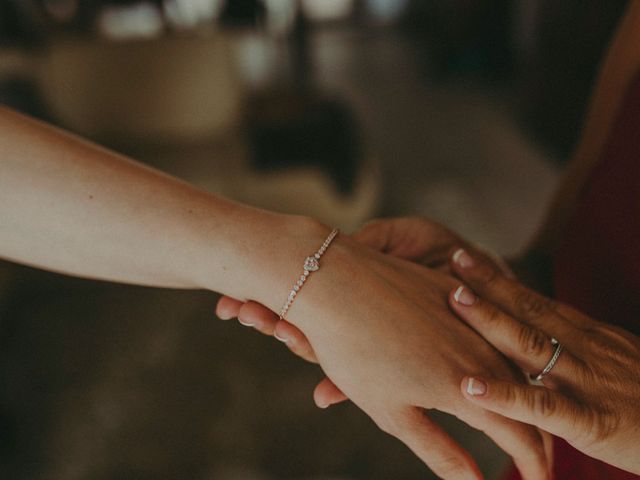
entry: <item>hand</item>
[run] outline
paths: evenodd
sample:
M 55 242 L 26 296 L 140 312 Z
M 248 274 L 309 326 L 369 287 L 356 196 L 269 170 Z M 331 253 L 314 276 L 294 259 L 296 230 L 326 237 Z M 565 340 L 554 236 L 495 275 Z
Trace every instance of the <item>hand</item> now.
M 253 301 L 243 302 L 224 295 L 219 300 L 216 307 L 216 314 L 222 321 L 237 317 L 240 324 L 254 329 L 266 335 L 273 336 L 278 340 L 282 342 L 296 355 L 312 363 L 318 363 L 314 350 L 306 337 L 300 329 L 285 320 L 280 319 L 278 315 L 262 305 Z M 316 405 L 320 408 L 327 408 L 331 405 L 348 400 L 347 396 L 328 378 L 324 378 L 316 387 L 313 395 Z
M 542 439 L 538 430 L 468 405 L 459 393 L 459 379 L 468 368 L 477 373 L 494 372 L 499 378 L 516 382 L 521 376 L 499 354 L 470 329 L 453 318 L 446 303 L 447 292 L 455 285 L 451 277 L 362 247 L 346 237 L 339 237 L 324 257 L 322 269 L 312 276 L 290 311 L 289 321 L 307 336 L 324 371 L 344 393 L 384 430 L 398 437 L 441 477 L 452 479 L 480 478 L 477 466 L 467 453 L 425 415 L 424 409 L 434 408 L 453 414 L 470 425 L 487 433 L 497 444 L 511 455 L 526 479 L 547 478 L 547 460 Z
M 419 217 L 398 218 L 375 220 L 368 223 L 358 232 L 353 235 L 353 239 L 377 251 L 414 262 L 449 273 L 449 259 L 452 253 L 462 246 L 488 260 L 495 262 L 498 267 L 508 272 L 508 268 L 501 260 L 482 251 L 465 241 L 458 235 L 437 222 Z M 271 335 L 286 344 L 289 349 L 297 355 L 310 362 L 317 363 L 316 357 L 310 344 L 302 332 L 265 307 L 255 302 L 243 302 L 227 297 L 222 297 L 218 302 L 216 313 L 222 319 L 237 318 L 242 325 L 252 327 L 267 335 Z M 321 409 L 346 400 L 346 396 L 326 377 L 318 385 L 314 391 L 314 400 Z
M 396 218 L 375 220 L 368 223 L 352 237 L 357 241 L 377 251 L 417 263 L 450 274 L 449 261 L 452 254 L 461 247 L 500 263 L 499 268 L 503 268 L 502 260 L 497 258 L 465 240 L 456 233 L 437 222 L 423 217 L 400 217 Z
M 568 306 L 556 303 L 503 276 L 494 266 L 461 250 L 452 262 L 452 269 L 480 298 L 467 287 L 461 287 L 450 294 L 450 303 L 456 314 L 524 370 L 535 375 L 541 372 L 550 360 L 554 350 L 549 338 L 555 337 L 564 347 L 554 367 L 542 380 L 543 386 L 527 386 L 492 377 L 465 377 L 462 382 L 463 393 L 471 403 L 513 419 L 531 424 L 562 438 L 585 454 L 640 475 L 640 373 L 640 339 L 625 330 L 596 321 Z

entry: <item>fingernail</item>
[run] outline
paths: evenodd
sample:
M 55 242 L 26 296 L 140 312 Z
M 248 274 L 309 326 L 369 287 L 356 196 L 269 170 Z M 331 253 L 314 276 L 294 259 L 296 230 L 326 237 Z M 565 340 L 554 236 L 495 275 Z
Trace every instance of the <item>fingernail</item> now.
M 228 320 L 232 318 L 234 318 L 227 312 L 221 312 L 215 311 L 215 314 L 219 319 L 224 320 Z
M 471 306 L 475 304 L 477 297 L 468 289 L 460 285 L 454 294 L 454 298 L 456 302 L 462 305 L 467 306 Z
M 279 336 L 277 332 L 274 332 L 274 337 L 278 340 L 284 343 L 287 343 L 291 340 L 280 336 Z
M 459 249 L 453 254 L 452 258 L 455 263 L 462 268 L 469 268 L 474 266 L 474 262 L 471 256 L 463 249 Z
M 318 408 L 323 409 L 327 409 L 330 405 L 331 404 L 326 404 L 322 403 L 324 404 L 317 404 Z
M 483 381 L 469 377 L 466 390 L 469 395 L 474 396 L 481 396 L 485 394 L 487 390 L 487 386 Z
M 242 320 L 238 319 L 239 323 L 245 326 L 249 327 L 253 327 L 256 325 L 253 323 L 243 322 Z

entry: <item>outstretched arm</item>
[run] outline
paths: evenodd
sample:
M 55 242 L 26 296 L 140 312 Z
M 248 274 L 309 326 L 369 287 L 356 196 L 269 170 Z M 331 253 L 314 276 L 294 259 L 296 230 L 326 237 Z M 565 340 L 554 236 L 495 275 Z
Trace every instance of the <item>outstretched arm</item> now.
M 204 288 L 244 298 L 258 299 L 272 308 L 279 308 L 299 267 L 297 259 L 322 242 L 328 230 L 313 220 L 275 214 L 236 204 L 199 190 L 186 183 L 32 119 L 0 107 L 0 257 L 42 268 L 78 276 L 154 286 L 184 288 Z
M 7 110 L 0 110 L 0 256 L 11 260 L 79 276 L 158 286 L 211 289 L 240 299 L 252 299 L 278 312 L 291 286 L 301 273 L 302 260 L 320 246 L 330 230 L 314 221 L 264 212 L 223 200 L 101 148 Z M 467 404 L 458 391 L 458 380 L 465 372 L 517 382 L 518 376 L 494 350 L 462 323 L 454 320 L 445 302 L 452 279 L 438 273 L 362 248 L 346 237 L 339 237 L 322 258 L 322 269 L 311 276 L 286 318 L 308 338 L 323 369 L 349 397 L 382 428 L 400 439 L 441 476 L 450 479 L 482 478 L 474 461 L 424 413 L 424 409 L 441 409 L 486 432 L 515 459 L 526 479 L 546 478 L 547 459 L 540 434 L 535 429 Z

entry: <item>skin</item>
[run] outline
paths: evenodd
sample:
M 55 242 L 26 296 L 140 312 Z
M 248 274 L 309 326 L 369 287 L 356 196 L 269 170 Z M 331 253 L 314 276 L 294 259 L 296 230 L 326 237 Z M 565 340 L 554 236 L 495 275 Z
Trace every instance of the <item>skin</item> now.
M 554 302 L 527 288 L 515 280 L 507 278 L 492 265 L 480 257 L 461 251 L 451 263 L 452 270 L 467 285 L 452 291 L 449 297 L 450 305 L 458 316 L 522 369 L 535 375 L 543 370 L 553 353 L 554 348 L 548 338 L 555 337 L 564 347 L 555 366 L 542 380 L 542 386 L 531 386 L 498 380 L 493 377 L 465 376 L 461 385 L 463 393 L 470 403 L 507 417 L 534 425 L 564 439 L 574 447 L 588 455 L 633 473 L 640 474 L 640 409 L 637 402 L 640 394 L 640 338 L 622 329 L 595 320 L 566 305 Z
M 553 253 L 564 232 L 564 228 L 577 202 L 583 185 L 602 154 L 612 126 L 627 90 L 640 68 L 640 11 L 640 0 L 632 0 L 604 59 L 591 100 L 580 141 L 566 169 L 563 180 L 548 211 L 547 217 L 523 258 L 532 258 L 536 264 L 544 263 Z M 353 237 L 376 249 L 447 271 L 447 260 L 442 257 L 456 242 L 470 252 L 474 252 L 472 248 L 456 235 L 433 222 L 426 222 L 416 219 L 395 219 L 367 227 Z M 284 340 L 292 351 L 311 361 L 316 360 L 313 350 L 302 332 L 286 321 L 279 321 L 277 317 L 260 305 L 253 303 L 247 304 L 225 297 L 218 304 L 218 313 L 223 319 L 239 316 L 241 321 L 256 328 L 264 333 L 273 334 Z M 315 402 L 322 407 L 345 400 L 346 396 L 327 378 L 320 383 L 314 393 Z M 549 279 L 527 269 L 528 282 L 541 287 L 548 284 Z M 542 275 L 549 275 L 543 268 Z M 547 383 L 554 381 L 547 378 Z
M 0 110 L 0 239 L 0 257 L 78 276 L 165 287 L 204 288 L 218 291 L 247 303 L 246 315 L 251 316 L 251 306 L 262 304 L 271 310 L 279 308 L 280 293 L 298 269 L 292 259 L 320 243 L 328 229 L 309 219 L 276 215 L 227 202 L 99 148 L 5 110 Z M 341 341 L 332 345 L 325 333 L 348 320 L 339 316 L 322 316 L 323 308 L 348 290 L 335 291 L 327 297 L 330 280 L 346 288 L 365 277 L 372 284 L 363 283 L 385 297 L 391 293 L 407 327 L 416 318 L 422 300 L 397 294 L 415 285 L 407 265 L 385 266 L 398 269 L 397 284 L 383 279 L 382 259 L 372 257 L 351 266 L 351 277 L 345 278 L 346 264 L 335 264 L 333 275 L 343 275 L 316 285 L 318 297 L 326 303 L 315 304 L 298 301 L 289 323 L 278 323 L 275 333 L 308 336 L 316 350 L 309 358 L 327 364 L 327 374 L 335 370 L 338 387 L 325 380 L 324 384 L 337 393 L 342 389 L 359 404 L 387 431 L 394 432 L 445 478 L 475 478 L 474 465 L 422 414 L 421 407 L 430 408 L 443 399 L 415 402 L 409 393 L 398 403 L 386 403 L 384 393 L 369 391 L 361 382 L 368 374 L 385 373 L 382 378 L 399 381 L 375 361 L 370 362 L 381 370 L 361 371 L 364 377 L 341 378 L 360 358 Z M 552 252 L 585 178 L 601 152 L 615 113 L 640 59 L 637 38 L 640 2 L 634 0 L 611 48 L 596 90 L 582 140 L 546 225 L 533 247 L 543 252 Z M 397 334 L 398 323 L 388 323 L 394 312 L 371 323 L 372 335 L 386 333 L 386 338 L 403 339 Z M 418 380 L 431 387 L 447 387 L 447 375 L 472 359 L 463 359 L 443 375 Z M 526 455 L 514 454 L 527 478 L 540 478 L 534 467 L 527 467 Z M 364 252 L 345 241 L 341 244 L 345 262 Z M 353 310 L 354 303 L 344 304 L 340 314 L 362 319 Z M 457 348 L 474 349 L 478 339 L 468 336 Z M 492 372 L 503 372 L 491 357 L 473 359 L 486 361 Z M 433 302 L 434 316 L 441 320 L 447 316 L 436 307 L 436 297 L 424 296 Z M 452 347 L 441 337 L 433 351 Z M 384 349 L 392 358 L 406 360 L 399 351 Z M 439 291 L 437 278 L 432 278 L 432 293 Z M 403 373 L 413 363 L 395 365 Z M 332 363 L 340 358 L 346 363 L 341 368 Z M 425 446 L 426 435 L 434 445 Z M 380 383 L 387 388 L 402 385 Z M 408 391 L 417 394 L 415 383 Z M 420 333 L 424 325 L 414 324 Z M 365 348 L 360 354 L 374 354 Z M 454 401 L 452 410 L 461 409 Z M 435 326 L 434 317 L 426 323 Z M 419 392 L 422 399 L 430 392 Z M 415 351 L 420 354 L 427 343 Z M 353 302 L 359 299 L 344 295 Z
M 484 254 L 454 232 L 437 222 L 421 217 L 401 217 L 399 218 L 381 219 L 370 221 L 360 230 L 351 236 L 354 240 L 376 251 L 417 263 L 424 266 L 450 274 L 449 261 L 451 254 L 462 246 L 480 255 Z M 254 301 L 243 302 L 224 295 L 218 302 L 216 309 L 217 316 L 223 320 L 237 318 L 241 325 L 253 328 L 266 335 L 272 336 L 284 343 L 295 354 L 311 363 L 319 363 L 310 342 L 299 329 L 264 306 Z M 323 408 L 345 401 L 347 397 L 328 377 L 319 383 L 314 392 L 314 399 L 318 407 Z
M 0 109 L 0 258 L 76 276 L 161 287 L 209 289 L 243 301 L 252 300 L 271 310 L 279 310 L 294 280 L 302 273 L 302 260 L 321 245 L 330 229 L 312 219 L 281 215 L 235 204 L 102 148 L 7 109 Z M 441 477 L 449 479 L 481 479 L 476 463 L 424 413 L 426 409 L 436 408 L 455 415 L 476 428 L 482 429 L 511 455 L 527 479 L 547 478 L 548 464 L 539 430 L 468 404 L 459 393 L 459 378 L 467 372 L 486 376 L 492 373 L 504 380 L 519 381 L 519 373 L 482 338 L 452 315 L 447 304 L 447 293 L 455 284 L 450 276 L 371 250 L 345 236 L 339 236 L 321 260 L 322 268 L 311 276 L 289 313 L 288 320 L 307 337 L 322 368 L 338 387 L 383 429 L 399 438 Z
M 526 478 L 548 478 L 548 467 L 542 438 L 537 430 L 523 430 L 520 423 L 505 423 L 499 416 L 484 417 L 461 401 L 458 388 L 459 379 L 455 379 L 455 392 L 449 387 L 457 372 L 466 365 L 473 370 L 492 371 L 499 377 L 517 381 L 522 377 L 488 345 L 478 340 L 473 332 L 460 322 L 453 321 L 442 289 L 452 284 L 450 276 L 377 252 L 360 248 L 353 240 L 344 237 L 325 254 L 326 271 L 321 273 L 323 287 L 317 289 L 313 276 L 306 284 L 303 292 L 292 306 L 288 320 L 307 337 L 324 372 L 347 397 L 374 419 L 380 428 L 402 440 L 442 478 L 476 478 L 480 476 L 474 463 L 462 449 L 425 415 L 425 410 L 437 409 L 454 415 L 470 425 L 486 432 L 497 444 L 510 453 Z
M 288 256 L 305 255 L 307 246 L 323 241 L 327 228 L 310 219 L 279 215 L 240 205 L 211 195 L 175 178 L 0 106 L 0 256 L 9 260 L 76 276 L 160 287 L 183 288 L 204 288 L 244 298 L 251 296 L 276 309 L 292 277 L 298 270 L 298 262 Z M 293 249 L 289 255 L 282 251 L 282 241 L 286 249 Z
M 512 432 L 506 436 L 496 432 L 495 418 L 478 420 L 473 412 L 459 410 L 455 396 L 444 395 L 433 403 L 433 398 L 441 396 L 443 385 L 436 385 L 434 372 L 450 368 L 452 363 L 463 362 L 468 351 L 459 346 L 465 344 L 468 332 L 459 329 L 460 325 L 450 321 L 436 294 L 428 289 L 450 282 L 448 259 L 461 244 L 467 245 L 460 237 L 435 222 L 417 218 L 404 218 L 371 222 L 351 238 L 383 253 L 392 270 L 381 271 L 381 278 L 391 283 L 397 275 L 393 270 L 410 267 L 415 270 L 420 287 L 406 285 L 399 290 L 407 296 L 411 290 L 418 293 L 416 306 L 429 312 L 430 321 L 413 325 L 400 350 L 385 353 L 382 368 L 386 371 L 398 358 L 399 371 L 407 371 L 408 365 L 423 361 L 430 368 L 419 370 L 424 377 L 420 382 L 432 386 L 431 399 L 415 398 L 398 411 L 399 425 L 394 420 L 391 427 L 380 425 L 402 439 L 406 418 L 427 422 L 420 428 L 431 438 L 429 448 L 417 453 L 443 478 L 456 478 L 457 473 L 441 467 L 427 456 L 444 455 L 446 451 L 453 452 L 458 461 L 468 465 L 469 460 L 459 447 L 421 413 L 416 415 L 416 406 L 426 409 L 434 408 L 454 414 L 471 425 L 483 430 L 514 458 L 525 478 L 546 478 L 548 465 L 544 469 L 534 466 L 539 460 L 522 460 L 523 446 L 512 442 L 524 441 L 531 445 L 533 437 L 542 438 L 542 443 L 533 442 L 536 452 L 529 452 L 539 458 L 550 456 L 545 450 L 544 439 L 537 433 L 529 438 L 516 439 Z M 316 342 L 309 335 L 309 330 L 281 319 L 267 308 L 255 302 L 244 302 L 225 297 L 218 302 L 217 315 L 224 319 L 237 317 L 242 324 L 283 341 L 294 353 L 312 362 L 320 362 L 328 377 L 317 386 L 314 395 L 316 403 L 323 408 L 349 398 L 366 411 L 370 406 L 361 404 L 360 395 L 341 384 L 342 368 L 333 372 L 325 366 L 328 361 L 333 361 L 338 352 L 333 351 L 327 361 L 323 361 Z M 386 338 L 367 339 L 371 332 L 380 330 L 371 327 L 370 318 L 388 315 L 404 325 L 409 317 L 389 310 L 390 296 L 385 296 L 379 306 L 370 294 L 376 288 L 360 290 L 365 294 L 361 301 L 373 309 L 365 331 L 358 327 L 353 333 L 353 342 L 363 345 L 377 345 L 377 349 L 396 346 Z M 433 350 L 418 347 L 415 341 L 421 331 L 433 341 Z M 428 354 L 439 350 L 439 355 L 448 350 L 446 366 L 440 365 L 441 361 Z M 408 382 L 403 388 L 407 391 L 394 389 L 394 396 L 408 394 L 410 399 L 414 389 Z M 388 256 L 400 256 L 433 268 L 427 269 Z M 493 357 L 493 353 L 478 345 L 474 357 L 481 352 Z M 489 261 L 483 253 L 469 245 L 468 248 Z M 339 335 L 349 335 L 345 324 Z M 475 363 L 474 368 L 485 368 L 486 363 Z M 444 348 L 453 339 L 457 345 Z M 305 290 L 300 298 L 304 299 L 309 292 Z M 394 382 L 390 370 L 388 382 Z M 506 376 L 514 373 L 501 370 Z M 342 314 L 339 308 L 335 315 Z M 433 327 L 442 321 L 439 328 Z

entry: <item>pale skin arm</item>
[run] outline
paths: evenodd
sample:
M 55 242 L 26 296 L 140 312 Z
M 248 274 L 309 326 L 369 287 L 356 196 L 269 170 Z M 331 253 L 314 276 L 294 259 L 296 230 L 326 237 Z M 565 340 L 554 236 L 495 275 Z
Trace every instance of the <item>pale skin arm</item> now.
M 274 214 L 236 204 L 196 189 L 186 183 L 9 110 L 0 107 L 0 258 L 77 276 L 160 287 L 201 288 L 234 295 L 239 298 L 253 298 L 276 310 L 284 300 L 291 280 L 299 270 L 298 259 L 321 243 L 328 230 L 313 220 Z
M 0 256 L 10 260 L 77 276 L 165 287 L 210 289 L 241 299 L 252 299 L 275 311 L 280 308 L 292 284 L 300 274 L 303 259 L 318 248 L 330 230 L 313 220 L 270 213 L 235 204 L 198 190 L 185 183 L 11 111 L 0 109 Z M 458 377 L 466 372 L 518 381 L 518 374 L 479 337 L 453 318 L 446 305 L 446 292 L 452 287 L 450 277 L 363 248 L 341 235 L 322 258 L 322 269 L 312 275 L 286 318 L 308 338 L 322 367 L 341 389 L 384 430 L 399 438 L 444 479 L 481 479 L 473 459 L 424 413 L 424 409 L 439 408 L 486 432 L 513 457 L 526 479 L 545 478 L 548 466 L 542 438 L 536 429 L 468 405 L 459 395 Z M 361 333 L 362 321 L 367 323 L 366 336 Z

